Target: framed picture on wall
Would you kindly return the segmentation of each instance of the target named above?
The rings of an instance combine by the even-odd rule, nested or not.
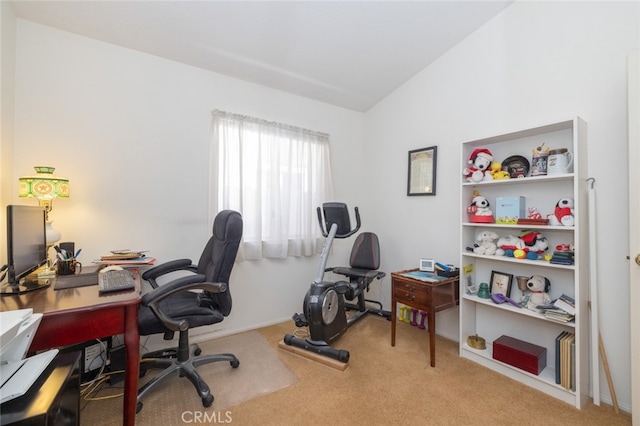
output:
[[[413,150],[408,152],[408,179],[407,196],[426,195],[436,195],[436,175],[437,153],[437,146]]]

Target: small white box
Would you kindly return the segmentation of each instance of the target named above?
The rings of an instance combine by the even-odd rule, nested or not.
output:
[[[496,198],[496,224],[517,224],[519,218],[525,218],[525,197],[521,196],[519,197],[500,197]]]

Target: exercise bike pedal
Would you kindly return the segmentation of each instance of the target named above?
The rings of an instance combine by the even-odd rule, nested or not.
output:
[[[296,327],[305,327],[309,325],[304,314],[295,313],[292,317],[295,323]]]

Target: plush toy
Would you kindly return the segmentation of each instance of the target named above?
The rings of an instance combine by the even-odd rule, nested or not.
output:
[[[463,174],[468,182],[479,182],[485,180],[493,180],[493,176],[489,173],[493,159],[491,152],[487,149],[483,148],[477,148],[472,152],[468,161],[470,166],[463,169]]]
[[[508,251],[523,250],[526,246],[525,242],[520,238],[516,236],[511,235],[506,237],[500,237],[497,241],[497,246],[505,251],[505,253]]]
[[[473,252],[477,254],[484,255],[501,255],[505,253],[497,247],[496,242],[499,238],[498,234],[492,231],[479,231],[476,237],[477,244],[474,244]]]
[[[542,215],[537,209],[535,206],[528,208],[529,214],[527,217],[529,219],[542,219]]]
[[[525,245],[524,249],[527,253],[526,257],[529,259],[534,260],[538,260],[549,247],[547,239],[542,234],[537,231],[526,230],[521,232],[520,238],[524,241]]]
[[[509,235],[509,236],[499,238],[496,243],[499,249],[503,251],[505,256],[520,259],[538,260],[542,258],[544,253],[548,248],[548,240],[537,231],[526,230],[521,232],[520,236]]]
[[[556,226],[574,226],[575,222],[574,217],[574,200],[570,198],[563,198],[558,201],[553,214],[549,216],[549,225]]]
[[[489,172],[492,176],[494,180],[496,180],[509,179],[510,177],[509,172],[505,170],[502,170],[502,164],[498,162],[493,162],[490,168]]]
[[[492,216],[492,211],[490,208],[490,204],[487,198],[481,195],[476,195],[472,200],[471,206],[475,207],[475,215],[482,216]]]
[[[550,281],[546,277],[538,275],[534,275],[526,283],[528,294],[527,308],[533,311],[538,312],[542,311],[536,306],[551,304],[551,297],[549,296],[550,286]]]

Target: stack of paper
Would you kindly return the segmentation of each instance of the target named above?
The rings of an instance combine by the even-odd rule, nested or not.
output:
[[[119,250],[113,250],[108,254],[100,257],[100,259],[93,262],[94,263],[106,265],[147,265],[155,263],[155,258],[151,257],[145,255],[146,250],[139,250],[121,249]]]

